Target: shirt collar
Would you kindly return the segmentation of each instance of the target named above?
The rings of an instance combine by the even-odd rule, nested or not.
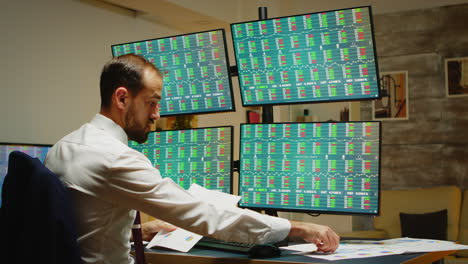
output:
[[[122,127],[109,118],[105,116],[98,113],[94,117],[89,123],[106,132],[126,145],[128,145],[128,137]]]

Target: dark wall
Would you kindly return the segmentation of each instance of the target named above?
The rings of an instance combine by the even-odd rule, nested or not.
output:
[[[468,4],[453,6],[394,13],[374,16],[374,21],[379,68],[380,71],[408,71],[409,120],[391,121],[387,120],[382,122],[383,133],[382,156],[382,189],[395,189],[449,185],[455,185],[468,190],[468,97],[446,97],[445,78],[445,58],[468,57]],[[372,102],[363,102],[361,106],[361,120],[372,120]]]

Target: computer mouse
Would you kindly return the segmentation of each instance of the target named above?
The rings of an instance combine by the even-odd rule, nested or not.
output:
[[[281,251],[277,246],[270,244],[260,244],[252,246],[249,250],[248,253],[249,258],[268,258],[277,257],[281,255]]]

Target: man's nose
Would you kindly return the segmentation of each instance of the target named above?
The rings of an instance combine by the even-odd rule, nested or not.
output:
[[[157,106],[156,107],[151,114],[150,118],[153,120],[159,120],[157,119],[161,118],[160,111],[161,109],[159,105]]]
[[[159,120],[160,118],[160,113],[159,109],[157,109],[151,114],[150,118],[153,120]]]

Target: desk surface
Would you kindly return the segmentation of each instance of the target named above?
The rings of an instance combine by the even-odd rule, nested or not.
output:
[[[422,264],[431,263],[455,252],[456,251],[449,251],[425,253],[410,254],[394,255],[379,257],[331,261],[319,259],[293,254],[287,251],[283,251],[281,256],[276,258],[260,259],[249,259],[246,255],[242,254],[228,252],[208,249],[194,248],[187,253],[176,252],[171,250],[157,249],[145,249],[145,253],[147,264],[181,264],[185,263],[198,264],[257,264],[276,263],[280,264],[287,263],[317,263],[340,264],[393,264],[397,263],[412,264]]]

